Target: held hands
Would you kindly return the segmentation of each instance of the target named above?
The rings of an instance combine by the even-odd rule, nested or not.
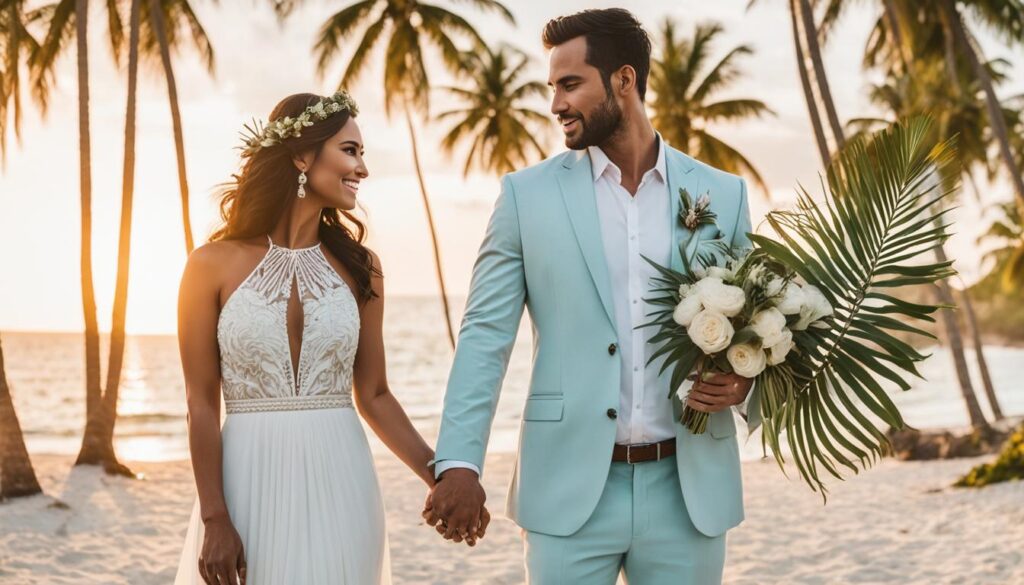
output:
[[[712,413],[720,411],[732,406],[742,404],[746,399],[752,386],[753,379],[744,377],[734,373],[717,373],[707,372],[702,376],[703,380],[697,380],[697,375],[691,375],[687,379],[695,382],[686,400],[686,405],[698,411]]]
[[[464,540],[470,547],[474,546],[478,540],[483,538],[490,520],[490,514],[484,505],[486,495],[475,472],[464,468],[453,468],[443,473],[428,495],[422,515],[428,525],[433,526],[445,539],[460,543]]]
[[[205,534],[203,546],[199,559],[198,567],[200,575],[207,585],[246,584],[246,562],[241,539],[228,517],[219,517],[205,522]]]

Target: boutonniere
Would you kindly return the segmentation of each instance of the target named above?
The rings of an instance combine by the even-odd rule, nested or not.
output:
[[[701,225],[708,224],[715,225],[717,217],[715,213],[710,210],[710,198],[708,193],[700,195],[694,203],[688,191],[684,188],[680,188],[679,191],[681,202],[680,213],[680,220],[684,227],[692,231],[697,229]]]

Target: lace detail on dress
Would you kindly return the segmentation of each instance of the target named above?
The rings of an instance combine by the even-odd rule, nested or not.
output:
[[[217,333],[220,350],[222,389],[228,413],[313,408],[351,407],[352,369],[358,342],[360,323],[357,302],[349,288],[326,259],[319,245],[300,249],[282,248],[271,241],[267,253],[254,270],[228,299],[220,314]],[[287,329],[287,309],[293,282],[296,282],[303,313],[303,332],[299,351],[298,372],[294,372]]]

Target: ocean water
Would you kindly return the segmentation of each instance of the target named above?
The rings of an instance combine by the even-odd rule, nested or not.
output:
[[[83,337],[81,333],[46,333],[2,332],[2,340],[13,397],[30,453],[77,454],[85,422]],[[123,459],[156,461],[188,458],[185,392],[175,336],[128,336],[115,435],[117,452]],[[389,298],[384,323],[390,386],[416,426],[430,443],[436,436],[452,354],[447,343],[439,300],[424,298]],[[932,356],[918,368],[926,380],[913,380],[914,389],[893,395],[908,424],[918,428],[966,426],[968,421],[948,353],[941,348],[931,348]],[[524,318],[500,399],[490,442],[491,451],[514,451],[529,379],[531,348],[529,321]],[[986,346],[986,356],[1001,405],[1007,415],[1024,415],[1024,348]],[[741,453],[744,459],[758,459],[762,454],[757,435],[747,440],[740,424]],[[464,301],[459,298],[452,303],[457,324]],[[980,376],[974,376],[983,408],[988,412],[988,405],[981,393]],[[385,449],[381,442],[367,429],[373,449]],[[105,369],[107,339],[101,341]],[[969,352],[972,369],[974,353]]]

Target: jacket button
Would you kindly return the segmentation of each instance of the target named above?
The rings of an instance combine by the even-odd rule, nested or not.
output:
[[[613,343],[609,345],[608,350],[609,355],[615,355],[617,350],[617,344]]]
[[[615,409],[611,408],[609,409],[608,409],[606,413],[609,419],[616,419],[617,417],[617,412]]]

